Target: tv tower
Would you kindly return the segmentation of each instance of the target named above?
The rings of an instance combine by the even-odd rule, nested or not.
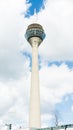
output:
[[[29,112],[30,110],[29,115],[29,128],[41,128],[41,119],[40,104],[40,95],[39,80],[39,76],[38,61],[38,48],[41,43],[45,37],[45,34],[43,28],[40,24],[34,23],[32,24],[30,24],[27,29],[26,32],[25,37],[30,44],[32,48],[32,68],[31,77],[31,81],[30,96],[30,108]]]

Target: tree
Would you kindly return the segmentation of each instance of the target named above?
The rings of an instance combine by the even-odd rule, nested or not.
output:
[[[57,130],[58,130],[58,127],[60,123],[61,119],[61,118],[60,114],[58,110],[54,110],[53,114],[54,118],[54,125],[56,126]]]

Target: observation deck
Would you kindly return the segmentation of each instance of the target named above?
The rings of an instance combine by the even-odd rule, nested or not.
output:
[[[30,24],[27,29],[26,32],[25,37],[29,43],[29,39],[33,37],[39,37],[41,39],[41,43],[45,37],[45,34],[43,28],[40,24],[34,23],[32,24]]]

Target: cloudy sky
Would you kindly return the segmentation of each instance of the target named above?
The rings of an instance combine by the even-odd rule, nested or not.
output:
[[[31,47],[26,40],[24,36],[26,31],[27,26],[32,23],[36,22],[42,25],[45,31],[46,35],[46,36],[42,44],[40,45],[39,50],[39,65],[40,71],[39,69],[40,81],[40,87],[41,93],[40,91],[41,99],[41,111],[42,127],[56,126],[55,125],[55,113],[58,113],[59,123],[60,124],[69,124],[73,123],[73,0],[0,0],[0,126],[1,130],[4,130],[8,128],[4,125],[7,124],[13,124],[13,128],[19,128],[20,126],[25,127],[29,127],[28,121],[29,115],[29,95],[30,91],[31,73],[31,65],[32,51]],[[35,17],[34,12],[35,8],[37,13]]]

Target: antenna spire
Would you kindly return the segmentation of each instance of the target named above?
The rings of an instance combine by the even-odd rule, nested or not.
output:
[[[35,7],[34,12],[34,21],[37,22],[38,18],[37,12]]]

